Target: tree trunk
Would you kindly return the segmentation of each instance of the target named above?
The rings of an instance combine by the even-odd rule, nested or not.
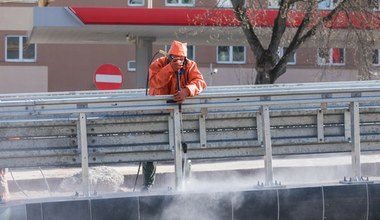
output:
[[[274,75],[272,72],[276,66],[278,59],[278,54],[271,54],[267,49],[262,56],[258,57],[257,58],[256,68],[257,74],[255,82],[255,84],[272,84],[275,82]]]

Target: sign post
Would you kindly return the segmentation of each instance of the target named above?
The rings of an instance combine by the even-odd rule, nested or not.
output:
[[[116,90],[121,88],[123,80],[123,78],[121,70],[118,66],[111,64],[102,64],[96,71],[94,75],[94,80],[93,78],[94,83],[99,90]]]

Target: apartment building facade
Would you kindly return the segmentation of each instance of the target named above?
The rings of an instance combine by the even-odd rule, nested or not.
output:
[[[0,52],[0,93],[37,92],[75,91],[86,90],[96,90],[94,75],[99,66],[109,63],[120,67],[123,74],[123,82],[120,89],[132,89],[145,87],[140,83],[136,83],[137,78],[146,77],[146,72],[136,71],[136,45],[130,43],[120,44],[91,44],[69,43],[48,44],[42,43],[35,44],[29,42],[30,28],[33,24],[33,7],[37,6],[37,0],[20,3],[0,3],[0,16],[4,17],[0,23]],[[358,59],[359,53],[353,48],[338,47],[322,49],[314,46],[300,48],[290,61],[286,73],[278,79],[275,83],[291,83],[337,81],[358,80]],[[196,61],[209,86],[238,85],[253,84],[255,79],[255,58],[246,41],[236,44],[198,44],[190,42],[188,47],[189,58]],[[229,1],[175,0],[94,0],[90,1],[82,0],[75,1],[61,0],[54,0],[47,7],[81,6],[79,7],[154,8],[209,8],[220,7],[227,8],[231,6]],[[378,49],[373,56],[373,68],[372,79],[377,79],[377,72],[380,65]],[[321,2],[319,7],[323,10],[330,10],[334,8],[334,0],[326,0]],[[169,45],[153,43],[152,51],[167,50]],[[276,0],[270,0],[266,3],[269,10],[278,7]],[[173,32],[173,40],[181,40]],[[281,56],[284,46],[278,49]]]

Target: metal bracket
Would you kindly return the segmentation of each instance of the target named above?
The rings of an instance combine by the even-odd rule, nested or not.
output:
[[[267,95],[263,95],[265,96],[260,96],[260,101],[270,101],[271,100],[271,96]]]
[[[317,129],[318,143],[322,143],[326,140],[323,139],[325,139],[324,134],[324,113],[323,109],[319,109],[321,110],[318,110],[317,115]]]
[[[322,99],[327,99],[332,98],[332,94],[330,93],[323,93],[325,94],[321,94]]]
[[[206,122],[207,108],[202,108],[201,110],[201,114],[199,118],[199,126],[200,144],[201,148],[206,148],[207,146],[206,126]]]
[[[344,178],[345,179],[339,182],[342,184],[362,184],[373,183],[375,182],[368,179],[370,178],[366,177],[360,176],[362,177],[357,177],[351,178],[351,176],[348,180],[345,176]]]
[[[280,181],[275,180],[273,184],[265,184],[262,182],[258,181],[256,188],[269,189],[275,189],[286,188],[286,185],[282,185]]]

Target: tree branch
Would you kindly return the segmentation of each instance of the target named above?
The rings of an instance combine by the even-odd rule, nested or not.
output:
[[[301,35],[306,28],[310,22],[310,17],[312,13],[313,4],[309,4],[306,14],[294,37],[288,48],[283,55],[276,66],[272,71],[274,80],[278,79],[281,75],[285,73],[284,69],[286,69],[286,65],[290,58],[301,45],[317,33],[317,30],[327,23],[333,19],[333,17],[343,10],[346,3],[347,5],[348,0],[343,0],[327,15],[324,17],[307,32],[301,36]]]
[[[261,57],[264,53],[264,49],[257,35],[256,35],[252,25],[249,21],[245,5],[245,0],[231,0],[236,18],[240,21],[242,29],[250,46],[252,51],[254,52],[257,57]]]
[[[273,79],[275,80],[285,73],[285,71],[279,71],[282,70],[286,70],[287,63],[294,54],[298,48],[299,47],[296,47],[297,43],[299,40],[299,38],[310,22],[310,16],[311,18],[313,8],[315,5],[314,1],[310,1],[308,5],[305,15],[300,25],[297,30],[297,31],[287,49],[283,55],[280,59],[278,63],[273,70]]]
[[[317,30],[327,23],[327,22],[331,21],[334,16],[336,15],[342,10],[349,0],[342,0],[329,14],[324,17],[306,33],[301,37],[300,37],[295,46],[296,48],[296,49],[303,43],[310,38],[316,34]]]
[[[287,0],[280,0],[280,5],[277,16],[274,23],[273,30],[270,43],[268,49],[271,54],[273,54],[277,52],[282,37],[286,29],[286,25],[288,13],[289,5],[286,1]]]

